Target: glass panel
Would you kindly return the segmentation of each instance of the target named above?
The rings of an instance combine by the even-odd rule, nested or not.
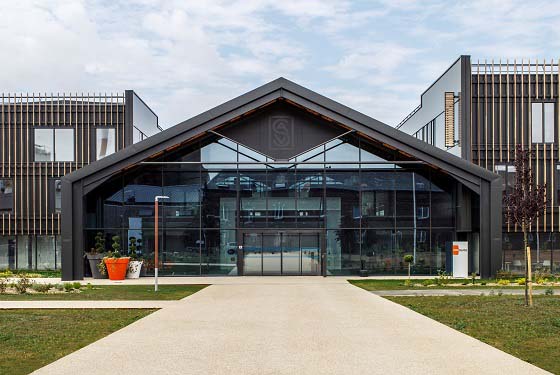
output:
[[[262,275],[262,245],[263,247],[262,239],[263,241],[262,234],[252,233],[244,233],[243,236],[243,248],[244,258],[243,275]]]
[[[395,171],[391,168],[387,169],[371,170],[361,170],[362,209],[362,227],[377,228],[393,228],[395,224],[394,219],[395,198],[394,181]]]
[[[370,229],[362,231],[362,251],[363,259],[365,263],[365,267],[373,273],[382,274],[394,273],[395,261],[395,257],[393,245],[395,237],[392,230],[382,229]]]
[[[299,169],[299,165],[295,178],[294,189],[297,196],[297,226],[303,228],[316,228],[323,227],[325,204],[324,205],[323,175],[323,171],[313,171],[305,169]]]
[[[165,200],[166,209],[165,211],[167,224],[169,228],[183,228],[200,227],[200,201],[201,191],[200,174],[198,170],[198,165],[182,164],[164,165],[163,176],[163,195],[170,197]]]
[[[55,236],[36,236],[36,245],[37,263],[36,265],[37,269],[55,269]]]
[[[531,125],[532,127],[532,143],[541,143],[543,138],[542,133],[542,103],[532,103],[531,109],[532,117]]]
[[[267,197],[269,189],[267,182],[267,177],[266,172],[254,172],[240,171],[239,177],[240,199],[240,225],[246,227],[265,227],[268,219],[272,220],[277,218],[282,213],[275,214],[274,219],[267,211]]]
[[[15,263],[16,243],[14,237],[0,236],[0,269],[15,269]]]
[[[115,129],[105,128],[96,128],[96,159],[98,160],[111,154],[115,152],[116,150]]]
[[[74,129],[55,129],[55,161],[74,161]]]
[[[452,229],[440,228],[442,229],[432,229],[431,240],[431,250],[430,257],[425,261],[429,262],[429,266],[436,270],[436,273],[438,270],[445,271],[446,269],[446,254],[451,251],[451,246],[453,239],[454,235]]]
[[[555,142],[555,103],[544,103],[544,142],[551,143]]]
[[[236,240],[236,230],[204,230],[202,233],[202,274],[217,275],[227,275],[232,276],[237,275],[237,256],[238,252]]]
[[[451,227],[455,225],[455,213],[452,192],[454,187],[454,183],[434,174],[432,174],[431,193],[431,227]]]
[[[355,146],[348,143],[344,143],[330,149],[329,150],[327,146],[326,156],[325,157],[327,162],[359,162],[359,148]],[[330,168],[345,169],[349,168],[356,169],[359,167],[358,164],[327,164],[325,168]]]
[[[223,139],[218,143],[211,143],[201,148],[200,153],[201,162],[206,163],[229,162],[237,162],[237,153],[236,151],[237,145],[230,141]],[[229,169],[237,169],[237,164],[204,164],[202,168]],[[227,147],[219,143],[225,143],[228,147]]]
[[[199,275],[201,270],[201,244],[199,236],[200,230],[172,229],[168,228],[166,223],[163,221],[161,230],[163,236],[162,240],[163,242],[160,255],[162,263],[161,273],[169,275]]]
[[[299,237],[301,253],[301,269],[302,275],[320,275],[321,271],[320,266],[320,233],[301,233]]]
[[[341,172],[332,172],[327,170],[325,173],[325,178],[327,202],[327,217],[329,228],[351,228],[360,226],[360,202],[359,197],[360,187],[359,174],[353,171]],[[330,220],[331,215],[340,218],[340,224],[336,224]]]
[[[358,273],[361,267],[360,250],[360,231],[351,229],[341,229],[337,230],[327,230],[327,237],[326,241],[327,251],[327,273],[336,275],[339,274],[345,275]]]
[[[125,210],[124,217],[124,226],[135,225],[130,221],[142,220],[141,226],[143,229],[147,227],[153,228],[154,224],[154,209],[155,197],[163,195],[162,182],[162,166],[143,165],[126,174],[124,178],[124,206]],[[160,217],[165,218],[169,213],[168,208],[170,203],[163,199],[160,203]]]
[[[207,171],[203,170],[201,175],[202,181],[202,228],[209,228],[235,229],[236,225],[237,179],[237,171]]]
[[[282,169],[280,170],[269,170],[267,177],[268,184],[270,188],[268,200],[268,227],[277,227],[282,228],[295,227],[298,218],[296,208],[296,192],[294,184],[295,180],[295,169]]]
[[[0,179],[0,211],[11,211],[13,208],[13,181],[10,179]]]
[[[282,237],[283,242],[282,247],[282,275],[301,275],[301,270],[302,262],[300,248],[300,236],[297,234],[283,234]],[[306,268],[309,268],[308,264],[309,262],[306,258]]]
[[[35,129],[34,132],[34,161],[54,161],[54,148],[53,129]]]
[[[263,234],[262,257],[262,265],[263,275],[281,275],[281,264],[282,242],[282,237],[280,233],[276,234]]]
[[[17,236],[17,269],[32,269],[34,262],[34,256],[32,249],[30,245],[29,236]]]

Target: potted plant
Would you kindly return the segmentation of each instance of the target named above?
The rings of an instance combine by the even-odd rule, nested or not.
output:
[[[95,242],[94,247],[90,249],[91,250],[85,254],[88,260],[93,278],[96,279],[101,279],[106,278],[106,273],[100,272],[99,265],[103,263],[104,254],[105,250],[105,240],[103,232],[98,232],[95,237]]]
[[[127,272],[128,266],[130,259],[129,257],[122,257],[120,252],[121,248],[120,241],[120,236],[116,236],[118,235],[112,237],[113,244],[112,245],[113,250],[107,256],[103,258],[104,264],[110,280],[124,280]]]
[[[143,262],[143,259],[138,256],[138,251],[140,246],[141,240],[137,240],[136,237],[129,237],[129,251],[130,261],[128,265],[127,273],[126,278],[135,279],[139,278]]]

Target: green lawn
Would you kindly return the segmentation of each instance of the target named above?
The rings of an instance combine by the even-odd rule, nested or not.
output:
[[[521,359],[554,373],[560,374],[560,296],[534,296],[535,308],[525,308],[522,296],[446,296],[444,297],[385,297],[391,300],[467,334]]]
[[[89,310],[43,310],[16,309],[12,310],[0,310],[0,374],[8,374],[12,375],[27,374],[91,343],[155,311],[151,309],[111,309]],[[123,348],[123,350],[130,350],[134,348]]]
[[[157,294],[154,290],[153,285],[108,285],[106,286],[92,286],[91,289],[85,286],[81,288],[81,292],[77,293],[51,294],[0,294],[0,300],[92,300],[178,300],[190,295],[206,287],[208,285],[160,285]]]
[[[405,286],[405,279],[365,279],[363,280],[348,280],[351,284],[369,291],[384,290],[404,290],[415,289],[419,290],[430,289],[459,289],[463,288],[467,289],[493,289],[510,288],[523,289],[525,286],[514,285],[516,286],[495,286],[481,285],[481,282],[491,283],[495,283],[495,280],[477,280],[475,285],[471,285],[471,281],[467,280],[463,281],[459,280],[451,280],[450,284],[458,284],[465,283],[468,285],[443,285],[421,286]],[[560,289],[560,286],[544,286],[533,283],[533,289],[544,289],[549,288]],[[423,279],[412,279],[411,284],[422,284]]]

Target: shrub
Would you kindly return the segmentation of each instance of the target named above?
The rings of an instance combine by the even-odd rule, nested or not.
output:
[[[92,290],[93,289],[93,285],[91,283],[87,283],[86,287],[88,290]]]
[[[429,286],[433,284],[433,281],[429,279],[427,279],[423,281],[422,284],[424,286]]]
[[[444,271],[438,271],[438,276],[435,280],[437,285],[448,285],[451,280],[449,274],[448,274]]]
[[[404,281],[404,286],[408,287],[412,286],[412,283],[410,279],[408,279]]]
[[[7,269],[6,270],[0,271],[0,277],[5,278],[13,277],[13,272],[11,270]]]
[[[481,282],[481,285],[484,286],[488,283],[485,282]]]
[[[5,293],[6,290],[8,285],[8,281],[7,278],[1,277],[0,280],[0,294]]]
[[[19,294],[24,294],[26,293],[28,288],[30,288],[32,284],[25,274],[23,274],[14,285],[14,286],[16,290]]]
[[[505,279],[499,279],[497,282],[498,285],[502,285],[506,286],[510,284],[510,281]]]
[[[498,270],[496,274],[496,279],[505,279],[509,280],[513,279],[513,275],[511,271],[502,270]]]
[[[82,287],[82,284],[79,282],[74,282],[73,284],[73,288],[75,289],[79,289],[78,290]]]
[[[63,286],[65,291],[67,292],[71,292],[74,288],[73,284],[71,283],[64,283]]]
[[[554,294],[554,290],[551,288],[547,288],[545,291],[545,295],[549,295],[550,296]]]
[[[32,285],[32,289],[37,292],[40,293],[46,293],[51,289],[52,285],[53,284],[49,284],[37,283]]]
[[[64,289],[64,285],[59,283],[60,284],[56,284],[55,288],[59,291],[63,291]]]
[[[517,284],[520,285],[525,285],[526,283],[526,279],[524,278],[518,278],[516,281]]]

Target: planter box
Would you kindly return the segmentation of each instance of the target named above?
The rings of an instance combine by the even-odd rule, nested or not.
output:
[[[104,275],[99,272],[98,265],[103,259],[103,255],[101,254],[86,254],[90,267],[93,279],[106,279],[108,275]]]
[[[360,270],[360,277],[368,277],[369,275],[369,270]]]
[[[130,258],[126,257],[121,258],[109,258],[105,259],[105,263],[110,280],[124,280],[126,275]]]
[[[127,271],[126,278],[131,279],[138,279],[140,276],[141,271],[143,263],[143,261],[130,261],[128,265]]]

